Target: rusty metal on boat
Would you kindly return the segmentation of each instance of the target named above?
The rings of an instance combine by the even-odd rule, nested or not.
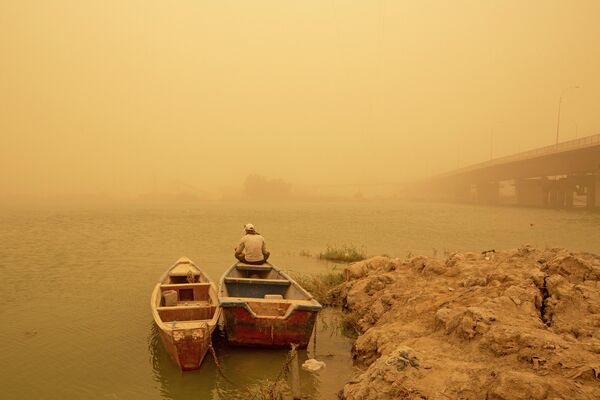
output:
[[[237,345],[277,347],[288,347],[292,342],[303,349],[308,345],[318,313],[322,307],[307,291],[285,273],[272,264],[252,265],[238,262],[231,266],[220,279],[218,292],[219,300],[222,309],[228,342]]]
[[[218,305],[218,300],[215,285],[204,272],[189,259],[182,257],[162,275],[159,281],[155,286],[151,298],[151,309],[155,323],[159,329],[162,341],[171,357],[183,371],[198,369],[211,345],[212,341],[212,334],[219,320],[221,311]]]

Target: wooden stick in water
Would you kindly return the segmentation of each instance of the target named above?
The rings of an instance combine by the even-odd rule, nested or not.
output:
[[[301,400],[300,380],[299,369],[299,362],[297,350],[297,344],[291,344],[292,349],[291,352],[291,364],[290,368],[291,372],[292,380],[291,384],[292,388],[292,395],[294,400]]]

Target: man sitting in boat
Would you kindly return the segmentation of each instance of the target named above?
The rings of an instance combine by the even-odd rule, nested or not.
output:
[[[247,224],[244,226],[245,234],[241,239],[235,250],[235,257],[240,261],[248,264],[259,265],[264,264],[267,260],[270,254],[267,250],[264,238],[257,232],[252,224]]]

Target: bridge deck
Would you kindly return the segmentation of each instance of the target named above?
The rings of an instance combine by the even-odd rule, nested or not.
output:
[[[535,176],[547,176],[572,173],[595,172],[600,170],[600,158],[595,157],[600,154],[600,134],[598,134],[560,143],[556,145],[547,146],[511,155],[472,165],[435,176],[432,180],[442,180],[463,175],[470,176],[477,174],[483,174],[487,171],[505,169],[508,174],[504,177],[498,177],[496,172],[491,179],[501,179],[522,178],[526,175]],[[514,176],[510,176],[509,170],[514,170],[510,167],[519,167],[519,173]],[[540,160],[547,160],[541,165],[534,164]],[[582,160],[581,156],[589,158],[589,160]],[[528,167],[532,169],[531,173],[527,172]],[[549,166],[554,162],[555,166]]]

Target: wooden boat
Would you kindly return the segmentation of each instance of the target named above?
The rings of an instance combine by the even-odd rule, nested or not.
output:
[[[215,285],[202,270],[187,258],[183,257],[164,273],[154,288],[151,298],[151,307],[154,320],[159,329],[162,340],[169,354],[183,371],[198,369],[212,342],[211,338],[220,316],[220,310]]]
[[[272,264],[255,265],[236,263],[229,268],[220,279],[218,292],[225,323],[225,328],[228,342],[237,345],[268,346],[273,347],[286,347],[293,343],[304,349],[309,342],[317,315],[322,307],[310,294],[291,278]]]

